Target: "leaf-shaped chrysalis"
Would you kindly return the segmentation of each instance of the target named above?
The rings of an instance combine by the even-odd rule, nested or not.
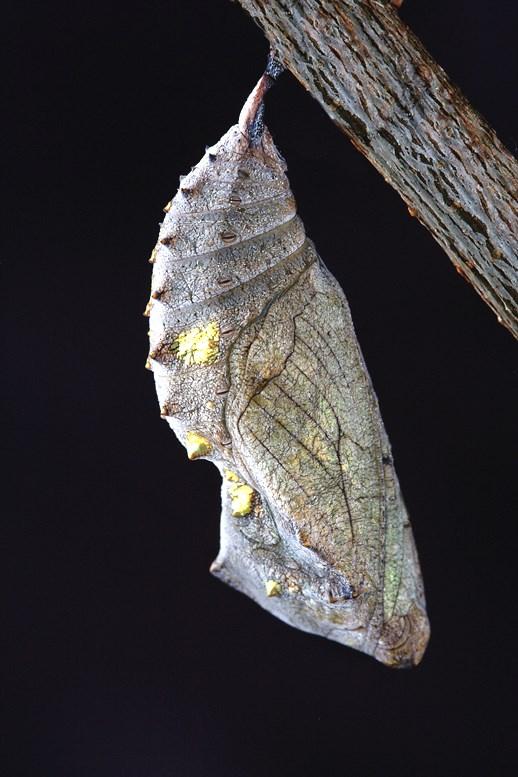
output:
[[[151,260],[154,264],[149,312],[151,348],[148,363],[154,373],[161,411],[192,459],[209,458],[222,474],[221,547],[210,571],[289,624],[361,650],[394,667],[418,664],[430,637],[422,581],[412,534],[377,401],[356,339],[346,298],[305,234],[285,172],[287,168],[262,120],[262,97],[276,74],[273,61],[246,102],[239,120],[180,182],[180,188],[168,207]]]

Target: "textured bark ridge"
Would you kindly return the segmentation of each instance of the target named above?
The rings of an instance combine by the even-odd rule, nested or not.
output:
[[[264,75],[241,114],[240,123],[229,130],[182,182],[167,211],[151,260],[154,264],[150,305],[150,352],[148,366],[153,370],[162,414],[186,448],[190,459],[207,458],[219,468],[222,478],[221,550],[210,571],[291,625],[356,648],[391,666],[417,665],[425,649],[429,633],[422,582],[412,534],[375,395],[355,335],[345,296],[306,236],[285,174],[286,166],[264,125],[257,129]]]
[[[487,124],[470,105],[403,22],[392,4],[379,0],[240,0],[241,4],[261,26],[280,60],[323,106],[327,113],[403,198],[411,214],[427,227],[463,276],[495,312],[500,322],[518,338],[518,226],[516,196],[518,165]]]

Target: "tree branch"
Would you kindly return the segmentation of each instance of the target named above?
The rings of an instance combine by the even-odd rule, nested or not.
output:
[[[388,0],[238,0],[263,29],[278,59],[294,74],[356,146],[404,199],[411,215],[417,217],[447,253],[456,268],[497,315],[499,321],[518,338],[518,263],[516,187],[518,164],[482,117],[475,111],[401,19]]]

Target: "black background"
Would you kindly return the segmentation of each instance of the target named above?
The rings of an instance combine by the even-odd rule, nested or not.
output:
[[[350,649],[292,630],[207,573],[218,547],[219,475],[207,462],[191,463],[159,415],[151,373],[145,371],[147,320],[141,317],[151,285],[148,256],[156,240],[162,206],[176,190],[178,178],[235,122],[243,100],[263,69],[267,48],[261,33],[236,3],[214,1],[72,2],[8,3],[3,17],[10,58],[3,75],[4,107],[15,128],[2,149],[13,163],[2,263],[3,392],[5,396],[3,488],[7,569],[4,676],[6,777],[48,775],[52,777],[234,777],[360,775],[507,775],[516,768],[513,674],[516,657],[516,546],[511,540],[516,473],[511,453],[516,427],[516,345],[404,205],[291,76],[285,75],[268,99],[267,122],[283,155],[308,233],[345,289],[390,435],[421,558],[432,625],[432,641],[417,670],[395,672]],[[401,14],[514,152],[518,142],[514,108],[509,100],[516,77],[517,6],[513,2],[407,1]]]

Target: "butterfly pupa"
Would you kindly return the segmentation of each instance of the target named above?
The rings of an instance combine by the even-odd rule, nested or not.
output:
[[[346,297],[306,235],[286,175],[286,165],[263,122],[263,96],[279,71],[273,59],[245,104],[238,121],[184,178],[168,206],[152,256],[153,270],[151,300],[145,312],[150,316],[150,351],[147,365],[154,375],[161,412],[192,459],[205,458],[217,465],[222,477],[220,550],[210,572],[294,627],[326,637],[369,654],[389,666],[411,666],[420,662],[430,636],[423,587],[412,533],[375,394],[354,331]]]

